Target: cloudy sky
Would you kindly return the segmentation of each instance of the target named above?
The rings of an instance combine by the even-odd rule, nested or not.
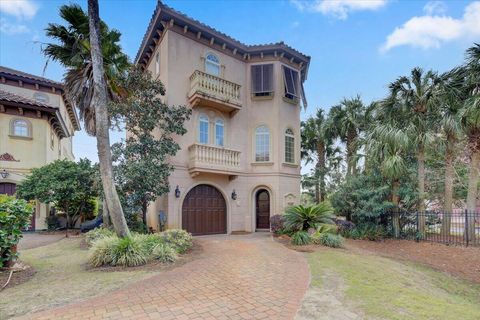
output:
[[[388,0],[349,0],[327,1],[322,0],[248,1],[182,1],[166,0],[168,5],[229,35],[247,44],[258,44],[282,41],[313,58],[305,87],[310,109],[302,113],[302,119],[314,112],[317,107],[328,109],[342,98],[360,94],[367,103],[385,96],[387,84],[399,76],[407,74],[413,67],[417,66],[442,72],[462,62],[465,49],[475,42],[480,42],[480,1],[410,1]],[[74,1],[0,0],[0,64],[9,67],[61,81],[63,73],[62,67],[50,62],[44,72],[46,60],[41,53],[41,45],[49,40],[44,36],[44,29],[49,22],[59,22],[58,7],[62,4]],[[111,27],[121,31],[124,51],[133,59],[138,49],[156,4],[156,0],[100,0],[100,16]],[[95,141],[82,132],[75,135],[74,150],[76,157],[86,157],[97,160]],[[123,134],[115,132],[114,139],[120,139]],[[86,8],[86,1],[77,1]]]

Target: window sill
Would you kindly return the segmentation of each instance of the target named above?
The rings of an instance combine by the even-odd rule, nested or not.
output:
[[[288,98],[284,96],[283,98],[282,96],[283,101],[287,102],[288,103],[293,105],[298,106],[299,102],[299,99],[297,98],[294,99]]]
[[[268,161],[264,161],[266,162],[252,162],[251,165],[254,166],[273,166],[274,162]]]
[[[283,166],[287,167],[298,168],[299,166],[298,164],[294,163],[283,162],[282,165]]]
[[[254,94],[251,95],[251,99],[255,101],[257,101],[272,100],[274,98],[274,94],[273,92],[269,95],[261,96],[257,96]]]
[[[33,140],[33,137],[20,136],[14,135],[9,134],[9,137],[13,139],[26,140]]]

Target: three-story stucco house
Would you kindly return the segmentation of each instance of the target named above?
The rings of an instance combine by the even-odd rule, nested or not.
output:
[[[135,63],[164,83],[167,91],[165,99],[169,105],[188,105],[194,110],[187,125],[188,133],[175,139],[182,148],[171,161],[175,169],[169,179],[171,189],[170,193],[159,198],[149,206],[148,225],[155,229],[159,228],[159,216],[166,216],[166,228],[183,228],[195,235],[226,233],[244,231],[269,230],[269,216],[282,213],[286,207],[298,203],[300,198],[300,114],[302,105],[306,106],[303,89],[303,83],[307,76],[310,58],[281,42],[263,45],[246,45],[167,6],[159,1],[151,20],[136,58]]]
[[[72,139],[74,132],[80,129],[78,118],[74,109],[64,97],[63,84],[52,80],[0,66],[0,194],[14,194],[17,186],[33,168],[40,167],[58,159],[67,159],[74,160],[72,148]],[[45,219],[49,211],[49,204],[37,203],[30,229],[46,229]]]

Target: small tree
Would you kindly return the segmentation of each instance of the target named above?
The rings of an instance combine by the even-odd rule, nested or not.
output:
[[[30,223],[31,216],[33,212],[33,207],[24,200],[16,199],[15,197],[4,195],[0,195],[0,268],[7,267],[14,261],[17,255],[15,248],[22,236],[22,230],[28,227]]]
[[[93,197],[97,196],[97,192],[94,185],[95,177],[95,170],[92,166],[90,161],[86,159],[81,159],[78,163],[68,160],[58,160],[51,163],[40,168],[33,169],[31,173],[18,187],[17,192],[17,196],[28,200],[36,199],[44,203],[53,203],[56,208],[66,214],[67,224],[67,228],[74,226],[79,217],[90,204]]]
[[[128,92],[127,97],[110,105],[110,113],[114,120],[125,125],[128,135],[127,139],[113,146],[113,158],[116,163],[115,174],[116,183],[123,193],[127,204],[141,210],[143,217],[143,222],[146,223],[146,214],[149,202],[153,201],[159,196],[169,191],[168,178],[174,167],[167,161],[169,157],[175,155],[180,148],[171,136],[185,134],[187,130],[184,126],[184,122],[190,117],[191,110],[184,106],[167,106],[160,97],[165,95],[165,88],[159,80],[153,80],[150,75],[134,68],[124,80],[123,86]]]

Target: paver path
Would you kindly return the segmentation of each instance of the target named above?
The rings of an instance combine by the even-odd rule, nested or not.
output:
[[[47,245],[55,242],[65,238],[65,234],[58,233],[54,234],[45,234],[29,232],[25,232],[23,236],[18,245],[18,251],[30,249]]]
[[[293,319],[309,284],[309,271],[307,263],[302,254],[288,249],[271,239],[269,234],[258,233],[251,235],[222,236],[197,237],[204,250],[199,258],[182,266],[105,295],[79,303],[22,317],[24,319],[210,319]]]

